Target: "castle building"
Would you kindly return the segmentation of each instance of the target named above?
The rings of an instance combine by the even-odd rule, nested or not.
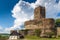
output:
[[[40,37],[48,36],[48,33],[50,33],[54,32],[55,24],[55,22],[53,18],[47,18],[45,17],[46,15],[45,16],[46,12],[45,7],[39,6],[40,7],[36,7],[34,11],[34,18],[35,19],[31,20],[25,22],[25,27],[28,31],[29,29],[28,34],[29,35],[34,35],[34,31],[37,29],[40,29],[41,33],[40,32]]]

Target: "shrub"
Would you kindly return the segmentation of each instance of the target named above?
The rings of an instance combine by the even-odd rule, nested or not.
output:
[[[36,29],[35,31],[35,35],[40,36],[41,30],[40,29]]]
[[[50,38],[56,33],[53,32],[46,32],[45,34]]]

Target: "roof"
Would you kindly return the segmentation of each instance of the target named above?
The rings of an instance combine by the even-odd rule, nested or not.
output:
[[[10,35],[17,35],[15,36],[22,35],[16,31],[13,31],[13,33],[12,31]]]

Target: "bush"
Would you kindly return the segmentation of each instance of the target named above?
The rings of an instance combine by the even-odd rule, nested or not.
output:
[[[41,31],[40,29],[36,29],[35,32],[35,36],[36,34],[39,38]]]
[[[4,36],[0,35],[0,40],[7,40],[8,38],[8,36]]]
[[[41,37],[33,36],[28,35],[26,36],[25,37],[25,38],[30,39],[39,39]]]
[[[49,38],[53,38],[51,37],[56,33],[52,32],[47,32],[45,33]]]

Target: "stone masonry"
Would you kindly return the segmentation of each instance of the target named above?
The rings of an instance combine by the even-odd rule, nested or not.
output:
[[[29,34],[33,33],[35,32],[33,30],[38,29],[40,29],[41,30],[40,37],[47,36],[46,33],[54,32],[55,25],[54,27],[55,24],[54,21],[55,23],[54,19],[50,18],[47,18],[45,17],[46,15],[45,16],[46,12],[45,7],[40,6],[36,8],[35,7],[34,14],[34,18],[35,19],[31,20],[25,22],[25,28],[28,30],[32,30],[28,33]],[[33,31],[32,33],[31,31],[32,31]]]

